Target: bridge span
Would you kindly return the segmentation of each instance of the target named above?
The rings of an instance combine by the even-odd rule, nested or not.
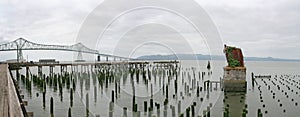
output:
[[[115,60],[129,60],[130,58],[113,55],[100,53],[98,50],[91,49],[87,47],[81,43],[79,43],[71,45],[51,45],[35,43],[27,40],[23,38],[19,38],[11,42],[5,43],[0,45],[0,51],[16,51],[17,53],[17,61],[23,60],[23,51],[26,50],[48,50],[67,51],[76,52],[78,53],[77,60],[82,60],[82,53],[85,53],[98,55],[98,60],[100,60],[100,56],[105,57],[107,61],[109,57],[114,59]]]

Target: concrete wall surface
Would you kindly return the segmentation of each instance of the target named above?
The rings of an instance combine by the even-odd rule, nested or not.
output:
[[[0,117],[24,117],[21,107],[21,103],[19,101],[15,87],[11,76],[7,64],[0,64]]]
[[[224,91],[227,92],[245,92],[247,87],[246,76],[246,68],[244,67],[233,67],[235,68],[229,67],[224,67],[224,77],[223,75]]]

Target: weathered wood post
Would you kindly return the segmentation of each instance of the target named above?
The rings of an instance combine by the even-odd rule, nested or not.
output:
[[[114,108],[114,104],[115,103],[111,102],[109,104],[109,117],[113,117]]]
[[[30,67],[26,66],[26,78],[29,78],[29,68]]]
[[[50,113],[51,117],[54,117],[54,108],[53,101],[53,97],[51,97],[50,100]]]
[[[172,117],[173,117],[177,116],[175,114],[175,107],[171,105],[171,108],[170,106],[172,113]]]
[[[41,79],[43,75],[42,70],[42,66],[38,66],[38,74]]]
[[[49,74],[50,78],[53,78],[53,66],[49,66],[49,71],[50,69]]]
[[[94,100],[95,104],[97,101],[97,88],[98,87],[94,86]]]
[[[181,112],[181,101],[179,99],[178,106],[178,116]]]
[[[186,117],[190,117],[190,108],[189,106],[186,110]]]
[[[258,109],[257,113],[257,117],[263,117],[263,115],[261,111],[261,109]]]
[[[212,82],[210,82],[210,91],[212,91]]]
[[[18,68],[16,71],[16,75],[18,82],[20,78],[20,74]]]
[[[153,108],[153,99],[151,97],[150,102],[150,108],[154,109]]]
[[[157,109],[157,117],[160,117],[160,104],[159,103],[155,103],[155,105]]]
[[[73,91],[71,87],[70,92],[70,106],[73,107]]]
[[[87,92],[86,97],[86,116],[88,117],[89,115],[89,94]]]
[[[118,94],[118,84],[116,80],[115,82],[115,97],[117,100],[118,96],[117,98]]]
[[[43,92],[43,109],[45,109],[45,104],[46,98],[45,100],[46,96],[46,92]]]
[[[168,98],[168,85],[166,85],[166,98]]]
[[[207,110],[207,117],[210,117],[210,107],[208,105]]]
[[[113,103],[114,101],[114,90],[112,90],[111,95],[111,99]]]
[[[147,101],[144,101],[144,112],[147,112]]]
[[[200,90],[198,85],[197,90],[197,97],[201,96],[200,95]]]
[[[125,107],[123,107],[123,117],[127,117],[127,108]]]
[[[71,108],[69,108],[68,113],[68,117],[72,117],[71,114]]]
[[[195,117],[195,109],[193,104],[191,107],[191,109],[192,117]]]

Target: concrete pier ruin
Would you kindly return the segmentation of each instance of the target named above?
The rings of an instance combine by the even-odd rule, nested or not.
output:
[[[225,53],[228,65],[225,67],[224,68],[224,73],[223,77],[224,89],[225,92],[246,92],[247,85],[246,78],[246,68],[244,65],[243,55],[241,49],[239,48],[228,46],[225,45],[224,48],[224,53]]]

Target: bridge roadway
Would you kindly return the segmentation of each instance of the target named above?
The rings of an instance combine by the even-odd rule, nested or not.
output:
[[[20,102],[21,101],[20,97],[19,97],[13,81],[8,68],[8,64],[0,64],[0,117],[23,117],[24,115],[23,116],[22,106]]]

